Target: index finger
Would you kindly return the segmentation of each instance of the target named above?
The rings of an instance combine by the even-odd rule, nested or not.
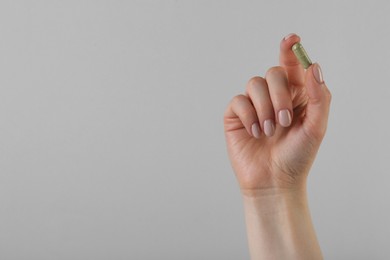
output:
[[[305,78],[304,74],[305,74],[304,70],[298,59],[296,57],[294,53],[291,49],[293,45],[301,40],[299,36],[295,34],[290,34],[283,38],[280,44],[280,56],[279,58],[281,67],[284,67],[287,72],[289,83],[297,87],[304,87]]]

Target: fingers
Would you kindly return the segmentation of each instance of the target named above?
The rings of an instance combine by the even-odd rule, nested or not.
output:
[[[243,95],[238,95],[233,98],[228,107],[226,111],[224,116],[225,120],[238,118],[247,131],[249,135],[253,136],[256,138],[260,138],[260,134],[261,134],[257,115],[255,109],[252,104],[250,100],[247,96]],[[239,129],[241,127],[238,125],[229,130]]]
[[[309,98],[305,113],[306,113],[304,120],[303,128],[306,133],[315,139],[321,140],[325,133],[327,125],[331,98],[331,94],[324,82],[320,66],[317,63],[312,65],[305,71],[294,54],[291,48],[295,43],[300,42],[300,37],[295,34],[289,34],[280,42],[280,65],[286,70],[289,84],[294,87],[306,87],[306,91]]]
[[[281,67],[273,67],[267,71],[266,75],[266,79],[269,86],[269,90],[270,96],[273,106],[275,112],[275,116],[277,119],[277,121],[281,126],[286,127],[290,126],[292,119],[292,100],[287,77],[286,71]]]
[[[290,127],[292,120],[292,103],[290,91],[288,86],[287,75],[285,71],[282,67],[273,67],[267,73],[265,79],[260,77],[253,77],[247,84],[246,90],[247,96],[243,95],[239,95],[233,98],[225,114],[225,118],[238,118],[249,134],[254,137],[259,138],[262,132],[269,137],[273,136],[275,132],[276,124],[278,124],[283,127]],[[234,126],[229,129],[236,129],[241,128],[238,126]]]
[[[320,66],[316,63],[312,65],[305,71],[292,51],[291,48],[293,44],[300,41],[299,36],[292,34],[282,40],[280,47],[280,67],[273,67],[267,71],[265,78],[255,77],[248,82],[246,90],[246,95],[239,95],[233,98],[225,114],[225,118],[229,124],[228,131],[245,128],[249,135],[259,139],[262,132],[269,137],[273,136],[277,125],[286,128],[290,126],[293,120],[293,111],[292,90],[291,86],[296,87],[301,87],[305,96],[303,120],[301,125],[304,132],[310,137],[317,140],[322,140],[326,130],[331,99],[331,94],[324,82]]]
[[[327,126],[330,105],[331,99],[331,94],[324,81],[321,69],[319,65],[315,63],[308,68],[306,75],[306,84],[307,94],[309,98],[308,103],[306,109],[306,114],[303,123],[303,128],[307,135],[316,140],[320,141],[325,134]]]
[[[262,130],[266,136],[273,136],[275,128],[274,111],[268,87],[266,80],[260,77],[254,77],[248,82],[247,86],[246,91],[252,102],[255,108]]]
[[[294,44],[300,41],[300,37],[295,34],[290,34],[283,38],[280,44],[280,55],[279,59],[280,61],[280,65],[287,71],[288,79],[290,84],[296,87],[303,87],[305,83],[305,75],[303,67],[301,65],[291,49]]]

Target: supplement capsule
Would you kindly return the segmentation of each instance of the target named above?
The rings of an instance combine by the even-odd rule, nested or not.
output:
[[[295,43],[292,47],[292,50],[299,61],[304,68],[307,69],[312,63],[308,55],[303,47],[301,43],[297,42],[299,43]]]

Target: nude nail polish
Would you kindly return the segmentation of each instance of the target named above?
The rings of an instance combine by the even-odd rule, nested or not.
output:
[[[269,119],[267,120],[265,120],[263,126],[265,135],[269,137],[273,136],[275,128],[275,126],[273,120]]]
[[[315,63],[313,67],[313,75],[314,77],[317,82],[317,83],[322,84],[324,82],[321,68],[318,63]]]
[[[254,137],[258,139],[259,137],[260,139],[260,128],[258,123],[256,122],[257,123],[253,123],[251,128],[252,134]]]
[[[292,120],[291,115],[289,111],[290,110],[285,109],[280,111],[279,112],[278,117],[280,125],[284,127],[286,127],[290,126]]]

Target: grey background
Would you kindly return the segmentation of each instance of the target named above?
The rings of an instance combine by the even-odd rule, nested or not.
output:
[[[289,32],[298,32],[310,56],[321,64],[326,82],[334,94],[328,132],[309,179],[309,192],[312,215],[323,251],[326,259],[390,259],[389,160],[390,40],[389,36],[390,6],[387,1],[159,1],[0,1],[0,255],[3,259],[248,259],[247,245],[241,198],[225,149],[222,118],[226,105],[233,96],[243,92],[248,78],[263,74],[271,66],[277,65],[279,42]]]

